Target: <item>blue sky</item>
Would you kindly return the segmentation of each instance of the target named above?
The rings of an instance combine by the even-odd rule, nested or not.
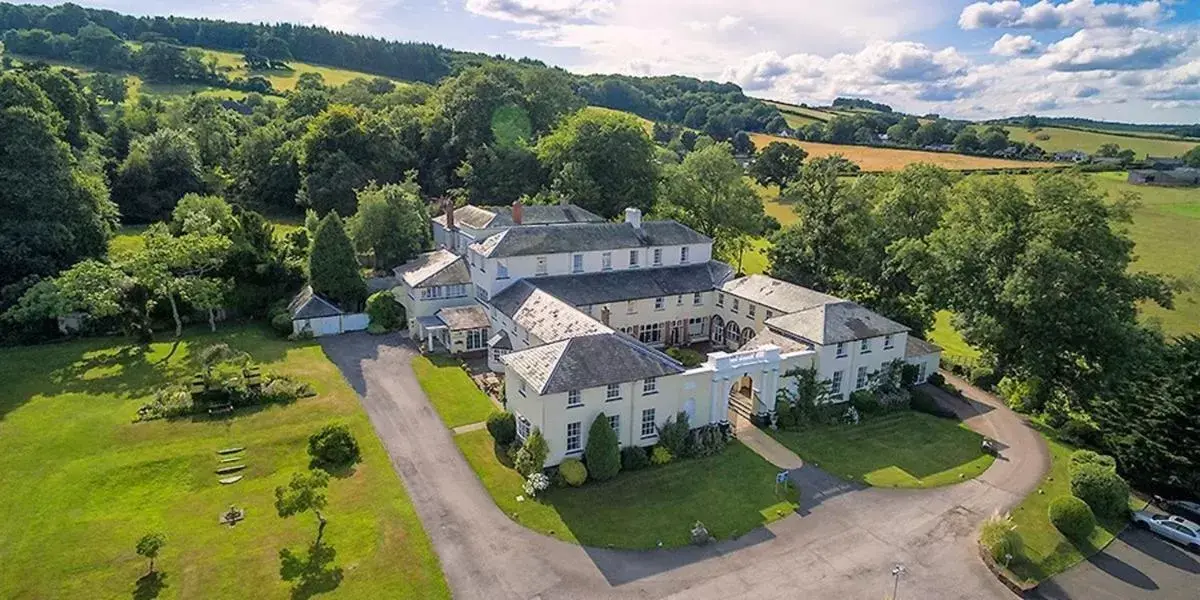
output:
[[[175,14],[247,21],[293,21],[395,39],[428,41],[459,49],[533,57],[579,72],[616,72],[632,74],[684,74],[738,83],[752,95],[794,102],[826,103],[839,95],[856,95],[888,103],[903,111],[979,118],[1028,113],[1077,116],[1139,122],[1200,122],[1200,0],[1006,0],[975,2],[959,0],[202,0],[183,2],[140,0],[98,0],[79,3],[137,14]]]

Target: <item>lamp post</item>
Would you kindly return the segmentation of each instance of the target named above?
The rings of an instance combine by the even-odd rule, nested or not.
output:
[[[902,563],[896,563],[892,569],[891,572],[894,578],[894,586],[891,600],[897,600],[898,596],[898,586],[901,575],[905,573],[906,569]]]

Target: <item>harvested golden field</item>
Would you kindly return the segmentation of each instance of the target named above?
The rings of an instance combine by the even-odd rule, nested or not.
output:
[[[777,141],[799,145],[807,151],[810,157],[820,157],[836,154],[841,154],[859,165],[863,171],[869,172],[898,170],[909,164],[918,163],[927,163],[953,170],[1014,169],[1046,168],[1060,166],[1055,163],[1024,161],[905,149],[833,144],[803,141],[752,132],[751,137],[759,150],[772,142]]]

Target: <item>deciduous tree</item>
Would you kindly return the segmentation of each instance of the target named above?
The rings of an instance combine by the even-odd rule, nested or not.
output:
[[[761,186],[776,185],[784,189],[794,177],[798,176],[804,160],[809,155],[801,146],[784,142],[771,142],[760,152],[747,171]]]

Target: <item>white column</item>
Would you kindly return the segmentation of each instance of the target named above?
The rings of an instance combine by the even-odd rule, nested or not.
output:
[[[709,423],[713,424],[722,422],[724,413],[718,413],[720,401],[721,380],[715,373],[711,381],[711,397]]]
[[[758,408],[759,412],[768,412],[774,409],[775,397],[778,387],[779,372],[777,366],[763,372],[763,382],[760,389],[758,401],[761,406]]]

